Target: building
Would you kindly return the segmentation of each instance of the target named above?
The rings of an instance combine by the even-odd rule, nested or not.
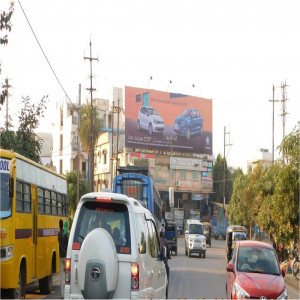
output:
[[[270,153],[268,149],[260,148],[258,151],[255,159],[248,161],[247,162],[247,169],[253,171],[255,167],[259,164],[261,164],[265,169],[269,167],[273,163],[272,158],[272,153]]]

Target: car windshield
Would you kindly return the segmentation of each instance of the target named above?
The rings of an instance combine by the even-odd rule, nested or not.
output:
[[[189,234],[198,234],[203,235],[203,225],[201,224],[190,224],[189,229]]]
[[[182,114],[182,116],[189,117],[191,116],[191,110],[190,109],[186,109]]]
[[[1,182],[0,184],[1,188],[0,214],[0,218],[2,219],[10,217],[12,213],[12,200],[13,199],[9,198],[9,182],[10,176],[8,172],[1,167],[0,174],[0,178]],[[1,159],[1,163],[2,162],[5,160]]]
[[[232,240],[233,238],[233,243],[235,243],[239,240],[246,240],[246,233],[244,232],[233,232],[233,235]]]
[[[276,255],[274,249],[259,247],[239,247],[238,253],[237,266],[237,270],[241,272],[258,273],[277,275],[280,275],[280,271]]]
[[[156,109],[152,108],[148,108],[149,115],[158,115],[158,111],[157,113]]]
[[[84,240],[88,233],[97,228],[102,228],[108,231],[108,232],[112,237],[115,243],[117,253],[131,254],[130,230],[129,217],[127,206],[123,204],[115,203],[110,203],[86,201],[81,207],[76,226],[73,243],[79,243],[80,248]]]

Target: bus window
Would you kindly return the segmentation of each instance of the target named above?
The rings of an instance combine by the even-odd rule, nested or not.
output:
[[[10,198],[9,197],[9,173],[3,173],[1,169],[0,177],[1,175],[1,190],[0,213],[0,218],[6,218],[11,216],[12,207],[12,203]]]

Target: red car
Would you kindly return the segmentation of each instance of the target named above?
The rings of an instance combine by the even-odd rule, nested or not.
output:
[[[279,262],[276,253],[271,245],[261,242],[248,240],[250,241],[238,241],[233,251],[232,258],[226,266],[227,271],[226,290],[227,299],[240,299],[244,298],[259,299],[288,299],[288,295],[283,278],[285,276],[285,272],[280,270]]]

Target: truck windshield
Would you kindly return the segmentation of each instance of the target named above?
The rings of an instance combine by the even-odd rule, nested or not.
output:
[[[189,234],[198,234],[203,235],[203,225],[201,224],[190,224],[189,229]]]
[[[1,173],[0,174],[1,182],[0,180],[1,191],[0,211],[0,219],[2,219],[10,217],[12,212],[12,202],[10,197],[9,199],[9,179],[10,177],[8,173],[3,173],[1,169],[0,171]]]

